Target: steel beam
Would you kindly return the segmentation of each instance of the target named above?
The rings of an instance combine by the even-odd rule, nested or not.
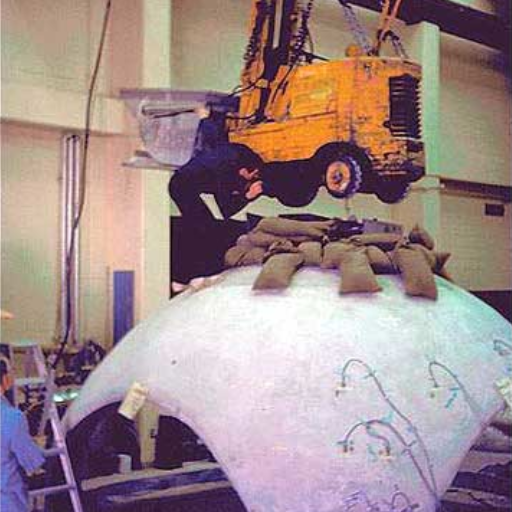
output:
[[[460,4],[450,0],[408,0],[403,2],[399,10],[398,18],[409,24],[425,21],[438,25],[443,32],[488,46],[509,53],[511,33],[510,20],[510,12],[500,16],[491,14],[469,7]],[[350,0],[351,3],[372,10],[380,12],[381,8],[379,0]]]

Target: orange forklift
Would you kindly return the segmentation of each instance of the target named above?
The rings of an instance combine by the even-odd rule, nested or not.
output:
[[[349,47],[343,59],[329,61],[306,50],[310,34],[308,24],[314,0],[253,0],[249,39],[240,85],[235,92],[240,98],[238,112],[228,118],[229,141],[246,145],[262,157],[264,161],[273,163],[273,171],[293,177],[293,168],[309,174],[309,180],[290,181],[290,187],[300,187],[289,206],[301,206],[310,203],[322,185],[336,198],[347,198],[358,192],[374,194],[384,203],[395,203],[404,198],[411,183],[424,176],[424,147],[421,140],[420,97],[421,67],[408,59],[396,35],[390,27],[398,12],[401,0],[385,0],[376,37],[370,42],[346,0],[338,0],[345,12],[358,43]],[[395,57],[379,57],[382,45],[389,38],[399,55]]]

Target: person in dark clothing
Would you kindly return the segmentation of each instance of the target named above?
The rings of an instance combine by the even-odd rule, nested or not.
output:
[[[309,160],[298,160],[291,162],[270,162],[265,164],[257,154],[245,145],[229,143],[225,123],[225,115],[214,111],[207,105],[195,109],[201,120],[198,127],[194,151],[189,162],[176,171],[169,183],[169,194],[176,204],[184,218],[193,222],[199,226],[211,223],[215,218],[200,196],[203,192],[213,195],[223,217],[227,219],[242,209],[251,201],[263,194],[270,197],[275,197],[286,206],[305,206],[315,197],[320,183],[320,174],[312,172]]]
[[[191,157],[197,156],[200,152],[214,150],[219,144],[228,144],[228,136],[225,124],[225,113],[219,112],[206,105],[194,109],[200,119],[194,144],[194,150]]]
[[[214,216],[199,195],[203,193],[213,194],[222,216],[226,219],[238,212],[249,202],[260,196],[263,192],[263,183],[260,177],[260,169],[263,165],[261,158],[255,153],[244,145],[224,143],[199,152],[191,160],[175,172],[169,183],[169,194],[176,204],[183,216],[200,224],[207,223],[214,220]]]

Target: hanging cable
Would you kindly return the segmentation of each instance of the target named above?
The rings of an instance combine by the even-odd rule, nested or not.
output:
[[[68,341],[71,328],[71,285],[72,261],[75,249],[75,243],[78,230],[84,209],[86,197],[87,160],[88,154],[92,115],[94,94],[105,43],[111,8],[112,0],[106,0],[99,45],[88,91],[86,108],[82,158],[80,173],[80,189],[78,210],[73,222],[70,241],[65,263],[66,269],[66,320],[66,326],[65,333],[61,341],[57,352],[51,364],[52,368],[55,369],[61,359]]]
[[[481,417],[481,412],[480,408],[467,390],[467,389],[454,372],[448,367],[442,363],[434,360],[434,361],[429,362],[428,369],[429,374],[435,389],[440,387],[433,370],[434,367],[438,367],[442,369],[446,373],[455,381],[458,387],[455,389],[460,389],[471,411],[479,418]]]
[[[408,455],[416,469],[419,476],[428,491],[434,499],[437,507],[440,507],[439,497],[436,489],[433,487],[424,473],[421,466],[412,452],[411,447],[406,441],[399,430],[391,424],[385,421],[378,419],[372,419],[365,421],[361,421],[352,426],[344,437],[339,443],[345,450],[349,444],[350,438],[360,427],[364,427],[368,435],[385,441],[386,451],[391,451],[391,443],[389,439],[372,431],[372,427],[377,426],[381,426],[390,431],[400,443],[403,447],[402,453],[406,453]]]
[[[512,344],[503,340],[499,339],[494,339],[493,342],[493,350],[503,357],[509,355],[512,351]]]

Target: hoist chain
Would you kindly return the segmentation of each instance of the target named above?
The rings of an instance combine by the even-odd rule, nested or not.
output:
[[[390,38],[394,49],[396,54],[401,58],[405,60],[406,60],[410,59],[406,51],[400,38],[396,33],[392,31],[388,31],[388,32],[385,38]]]
[[[308,25],[311,14],[313,8],[314,0],[308,0],[306,6],[300,8],[300,15],[301,17],[300,26],[298,29],[297,33],[291,54],[291,64],[296,63],[303,54],[303,50],[309,33]]]
[[[346,19],[353,36],[358,44],[367,56],[372,53],[372,46],[369,38],[364,28],[359,21],[352,7],[347,0],[338,0],[343,10]]]
[[[249,69],[255,59],[257,54],[260,49],[261,40],[261,34],[263,30],[264,24],[269,12],[269,7],[266,0],[260,0],[256,5],[257,12],[252,31],[244,55],[245,69]]]
[[[400,36],[393,31],[389,29],[384,36],[384,41],[389,38],[397,56],[405,60],[410,59],[405,49],[401,40]],[[383,10],[385,5],[384,0],[379,0],[379,7]]]

